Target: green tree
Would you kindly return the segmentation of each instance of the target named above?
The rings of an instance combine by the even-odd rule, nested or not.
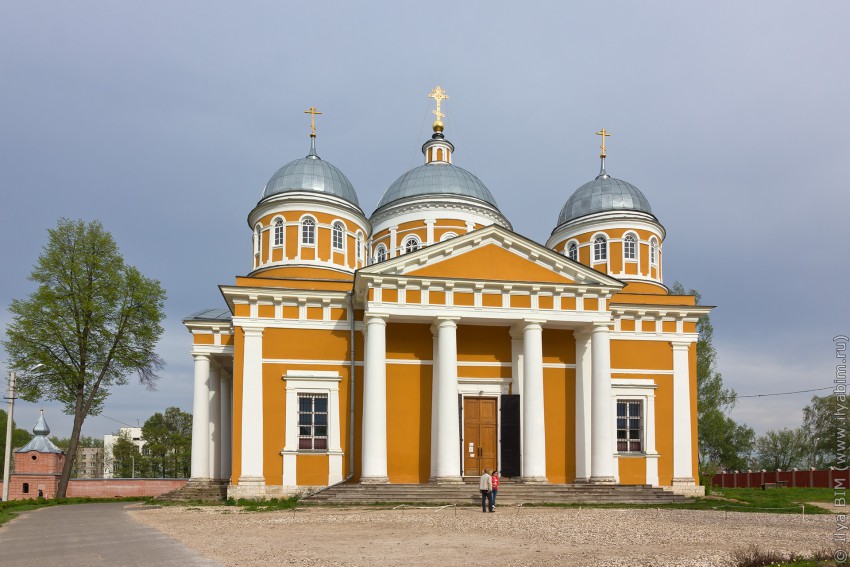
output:
[[[756,440],[756,449],[758,456],[758,465],[762,468],[768,470],[774,470],[778,469],[787,470],[803,465],[808,452],[806,435],[803,427],[794,429],[785,428],[780,430],[771,430]]]
[[[32,437],[32,433],[24,429],[18,428],[13,419],[12,442],[12,446],[11,450],[13,451],[26,445]],[[5,455],[6,431],[8,416],[6,410],[0,410],[0,460]],[[13,467],[14,458],[13,456],[9,467]]]
[[[156,413],[148,419],[142,427],[143,437],[146,442],[145,448],[148,449],[148,460],[151,466],[151,476],[182,478],[188,476],[190,471],[191,432],[192,416],[176,407],[169,407],[162,413]]]
[[[38,288],[24,300],[14,300],[9,308],[14,320],[7,328],[7,340],[3,343],[11,359],[11,366],[21,372],[18,382],[19,396],[29,401],[47,398],[64,403],[66,413],[75,415],[68,450],[56,497],[64,498],[74,463],[82,427],[86,417],[100,412],[111,387],[128,383],[128,374],[137,373],[141,383],[152,389],[158,378],[155,372],[164,366],[153,348],[161,334],[165,293],[158,281],[144,277],[136,268],[126,265],[113,238],[98,221],[87,222],[59,219],[56,228],[49,230],[49,238],[29,277]],[[38,363],[45,364],[37,373],[24,372]]]
[[[813,396],[810,404],[804,408],[804,417],[803,426],[807,438],[809,458],[805,461],[811,466],[822,468],[833,466],[844,466],[844,458],[847,453],[847,435],[850,430],[850,413],[847,409],[846,402],[841,402],[837,395],[822,396]]]
[[[119,435],[113,446],[112,456],[113,460],[111,464],[114,476],[120,478],[130,478],[143,475],[137,473],[142,462],[141,455],[137,446],[125,435]]]
[[[747,468],[747,464],[754,447],[755,433],[749,426],[737,423],[725,414],[736,404],[736,394],[733,389],[724,387],[722,376],[716,367],[717,353],[712,343],[713,337],[713,327],[709,315],[703,315],[697,322],[698,341],[696,347],[698,442],[700,470],[712,465],[732,469],[742,470]],[[693,289],[686,291],[680,282],[675,282],[671,288],[671,293],[675,295],[693,295],[697,305],[701,304],[701,294]]]

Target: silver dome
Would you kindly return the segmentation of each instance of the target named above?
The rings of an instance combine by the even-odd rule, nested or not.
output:
[[[446,163],[432,163],[424,164],[409,171],[397,179],[386,191],[378,204],[378,208],[401,199],[425,195],[460,195],[475,198],[486,202],[498,209],[496,201],[485,185],[474,175],[465,169]]]
[[[295,191],[314,191],[337,196],[359,206],[357,195],[350,181],[337,167],[318,157],[314,146],[307,157],[295,160],[281,167],[270,179],[265,186],[261,200],[276,194]]]
[[[561,210],[558,221],[558,226],[577,218],[598,212],[623,210],[638,211],[653,214],[647,199],[640,190],[630,183],[611,177],[603,171],[597,178],[583,185],[573,193]]]

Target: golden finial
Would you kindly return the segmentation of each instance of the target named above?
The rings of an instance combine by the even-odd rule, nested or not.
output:
[[[315,120],[315,116],[323,113],[319,111],[318,112],[315,106],[311,106],[309,109],[304,111],[305,114],[311,114],[311,138],[315,138],[316,136]]]
[[[601,131],[596,133],[596,135],[600,135],[602,138],[602,143],[601,148],[602,152],[600,156],[601,158],[605,158],[606,156],[606,151],[605,138],[612,136],[603,128]]]
[[[436,100],[436,110],[431,111],[437,116],[437,120],[433,123],[433,128],[435,132],[442,132],[444,124],[440,119],[446,116],[441,111],[441,102],[444,100],[449,98],[445,93],[447,92],[438,86],[429,93],[428,97]]]

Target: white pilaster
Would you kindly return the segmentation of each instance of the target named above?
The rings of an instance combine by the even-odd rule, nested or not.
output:
[[[435,240],[435,227],[436,219],[425,219],[426,229],[426,244],[429,245],[433,244]]]
[[[645,443],[646,463],[646,483],[653,486],[659,486],[658,469],[658,460],[659,456],[656,450],[655,418],[655,396],[654,391],[646,398],[647,409],[645,413],[646,425],[645,423],[646,439]]]
[[[193,354],[194,360],[194,383],[193,406],[192,439],[191,468],[191,479],[206,480],[210,478],[209,461],[209,394],[210,356],[206,354]]]
[[[591,334],[589,330],[574,331],[576,345],[575,396],[575,417],[576,437],[575,441],[576,457],[576,475],[575,482],[588,482],[591,475],[591,383],[592,363]]]
[[[610,366],[610,338],[607,322],[594,325],[591,337],[591,413],[591,483],[615,483],[614,456],[614,419],[612,409],[612,390]]]
[[[431,417],[431,446],[430,477],[431,481],[435,481],[437,474],[438,450],[438,413],[437,409],[439,406],[439,368],[438,327],[436,323],[431,325],[432,337],[432,394]]]
[[[220,368],[217,364],[213,364],[210,371],[209,386],[209,459],[210,461],[209,470],[211,478],[216,479],[221,479],[221,412],[220,389]]]
[[[512,388],[511,393],[519,396],[522,401],[523,383],[523,331],[521,326],[515,326],[510,329],[512,360]],[[520,402],[520,424],[524,423],[524,415],[523,404]],[[523,455],[523,439],[520,435],[520,455]]]
[[[387,483],[387,440],[386,417],[386,317],[371,315],[367,315],[365,330],[365,346],[363,407],[361,483]]]
[[[390,227],[390,242],[388,254],[388,258],[392,258],[398,256],[399,254],[397,250],[398,243],[397,242],[397,226]]]
[[[688,485],[692,487],[695,483],[692,462],[693,456],[692,447],[691,406],[689,360],[689,342],[672,342],[673,356],[673,433],[674,440],[673,457],[673,485]]]
[[[462,482],[460,475],[460,444],[457,373],[457,319],[439,317],[435,323],[438,331],[438,404],[436,408],[437,418],[437,452],[436,483],[451,483]]]
[[[263,398],[262,375],[262,338],[264,329],[260,327],[243,327],[244,337],[243,369],[242,376],[242,400],[241,465],[241,474],[239,480],[240,485],[265,485],[263,469]]]
[[[222,369],[220,374],[221,426],[221,478],[226,480],[231,478],[232,470],[232,377],[227,370]]]
[[[523,440],[522,463],[522,477],[525,482],[548,482],[546,474],[544,399],[542,351],[542,327],[540,321],[528,320],[523,323],[523,389],[522,400],[523,412],[522,435]]]

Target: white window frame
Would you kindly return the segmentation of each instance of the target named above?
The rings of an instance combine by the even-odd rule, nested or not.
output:
[[[339,393],[341,378],[340,373],[328,371],[289,370],[283,377],[286,392],[285,445],[281,453],[283,457],[283,475],[282,482],[284,486],[293,487],[297,485],[297,457],[313,455],[320,456],[328,455],[329,461],[328,485],[343,481],[340,423],[341,417]],[[328,399],[328,437],[327,450],[299,450],[299,394],[326,394]]]
[[[408,236],[403,240],[402,248],[405,254],[414,252],[420,250],[422,247],[421,240],[416,236]],[[412,243],[415,243],[415,249],[409,249]]]
[[[343,252],[345,251],[346,237],[346,228],[344,223],[339,220],[334,220],[331,225],[331,232],[332,248],[334,251]]]
[[[571,240],[567,242],[567,243],[564,249],[564,255],[569,258],[575,261],[579,261],[579,246],[577,240]],[[573,247],[575,251],[575,256],[573,259],[571,253]]]
[[[592,251],[593,263],[607,263],[608,259],[609,245],[609,239],[607,235],[603,234],[595,234],[591,240],[592,246]],[[602,253],[600,258],[599,240],[601,240],[604,247],[600,249]]]
[[[358,264],[362,263],[363,251],[363,235],[361,231],[357,231],[355,239],[356,251],[356,261]]]
[[[643,399],[618,398],[616,402],[615,421],[615,430],[617,434],[616,440],[615,451],[621,454],[645,454],[645,416],[646,412],[645,403]],[[639,450],[632,450],[630,447],[633,441],[630,435],[633,430],[636,430],[638,434],[637,442],[639,445]],[[620,438],[618,433],[622,430],[626,432],[625,442],[627,447],[624,451],[619,448]],[[618,410],[622,404],[625,408],[625,415],[621,418]],[[638,427],[634,429],[631,426],[631,420],[638,419]],[[632,412],[634,406],[638,407],[639,415],[633,417]],[[624,429],[619,427],[620,418],[626,421]]]
[[[445,232],[440,238],[440,242],[442,242],[458,236],[455,232]]]
[[[258,223],[255,227],[254,232],[254,255],[259,258],[261,256],[262,248],[262,225]]]
[[[315,247],[317,242],[317,224],[316,219],[311,216],[305,216],[300,219],[299,226],[299,242],[301,247]],[[308,235],[305,232],[305,226],[312,226],[309,237],[311,241],[307,243],[306,239]]]
[[[658,265],[659,248],[657,240],[655,236],[651,237],[649,242],[650,252],[650,263],[653,267]]]
[[[280,247],[284,246],[285,224],[283,218],[279,217],[274,219],[272,224],[273,228],[273,247]]]
[[[653,379],[643,378],[612,378],[612,414],[614,421],[612,425],[612,440],[615,451],[615,458],[646,458],[646,483],[653,486],[659,486],[658,471],[658,463],[659,455],[656,450],[656,433],[655,422],[656,418],[655,405],[655,393],[657,386]],[[642,439],[643,444],[641,453],[616,451],[617,445],[616,433],[617,401],[643,401]],[[618,465],[615,469],[617,483],[619,481]],[[646,374],[651,374],[652,370],[645,370]]]
[[[379,263],[387,260],[387,247],[383,244],[379,244],[375,249],[375,263]]]
[[[639,238],[635,233],[629,232],[624,235],[623,240],[623,258],[624,262],[638,262],[639,258]],[[633,244],[631,257],[627,254],[629,238],[631,238]]]

